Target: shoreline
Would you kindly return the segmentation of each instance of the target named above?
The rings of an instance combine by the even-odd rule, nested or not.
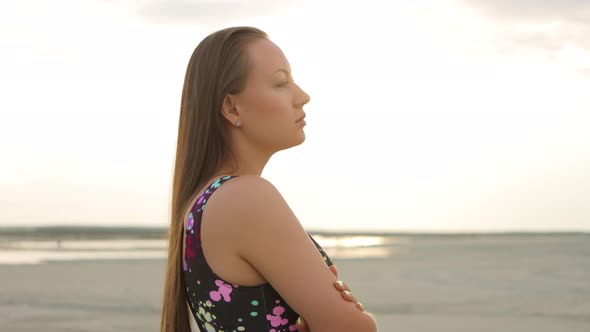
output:
[[[161,227],[105,226],[61,226],[31,226],[27,227],[17,226],[0,226],[0,240],[20,239],[24,238],[31,239],[105,239],[121,238],[130,239],[167,239],[168,227]],[[329,237],[344,236],[371,236],[394,237],[398,236],[424,238],[426,237],[449,238],[496,237],[541,236],[577,236],[590,238],[590,231],[487,231],[475,232],[471,231],[463,232],[450,232],[433,231],[429,232],[417,231],[388,231],[384,232],[372,231],[344,231],[340,232],[308,229],[309,234]]]

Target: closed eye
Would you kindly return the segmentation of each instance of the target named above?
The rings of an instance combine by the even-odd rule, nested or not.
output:
[[[280,86],[281,87],[293,82],[295,81],[293,80],[289,81],[286,81],[276,86]]]

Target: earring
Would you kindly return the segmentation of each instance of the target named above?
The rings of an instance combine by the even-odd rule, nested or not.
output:
[[[235,124],[237,127],[240,127],[240,122],[238,119]]]

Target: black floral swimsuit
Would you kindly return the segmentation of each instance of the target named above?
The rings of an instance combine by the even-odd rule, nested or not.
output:
[[[297,331],[296,320],[299,316],[268,282],[264,284],[255,286],[246,286],[229,283],[213,272],[203,255],[200,238],[201,234],[200,229],[202,212],[206,202],[215,190],[226,181],[237,176],[225,176],[218,179],[209,186],[191,209],[185,229],[185,257],[183,271],[189,305],[200,330],[204,332],[222,331],[227,332],[247,331],[258,332],[276,332]],[[333,265],[331,260],[318,243],[308,234],[329,266]]]

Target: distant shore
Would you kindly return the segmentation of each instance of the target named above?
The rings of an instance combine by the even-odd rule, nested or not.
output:
[[[52,239],[102,239],[107,238],[111,239],[115,238],[136,239],[163,239],[167,237],[168,228],[167,227],[99,226],[38,226],[24,227],[0,226],[0,240],[20,239],[24,238],[31,239],[45,240]],[[307,231],[313,235],[330,236],[398,236],[421,237],[453,237],[510,236],[531,236],[562,235],[590,237],[590,232],[578,231],[518,231],[462,232],[447,232],[435,231],[431,232],[405,231],[399,231],[395,232],[387,231],[383,232],[375,231],[339,231],[341,232],[308,229]]]

